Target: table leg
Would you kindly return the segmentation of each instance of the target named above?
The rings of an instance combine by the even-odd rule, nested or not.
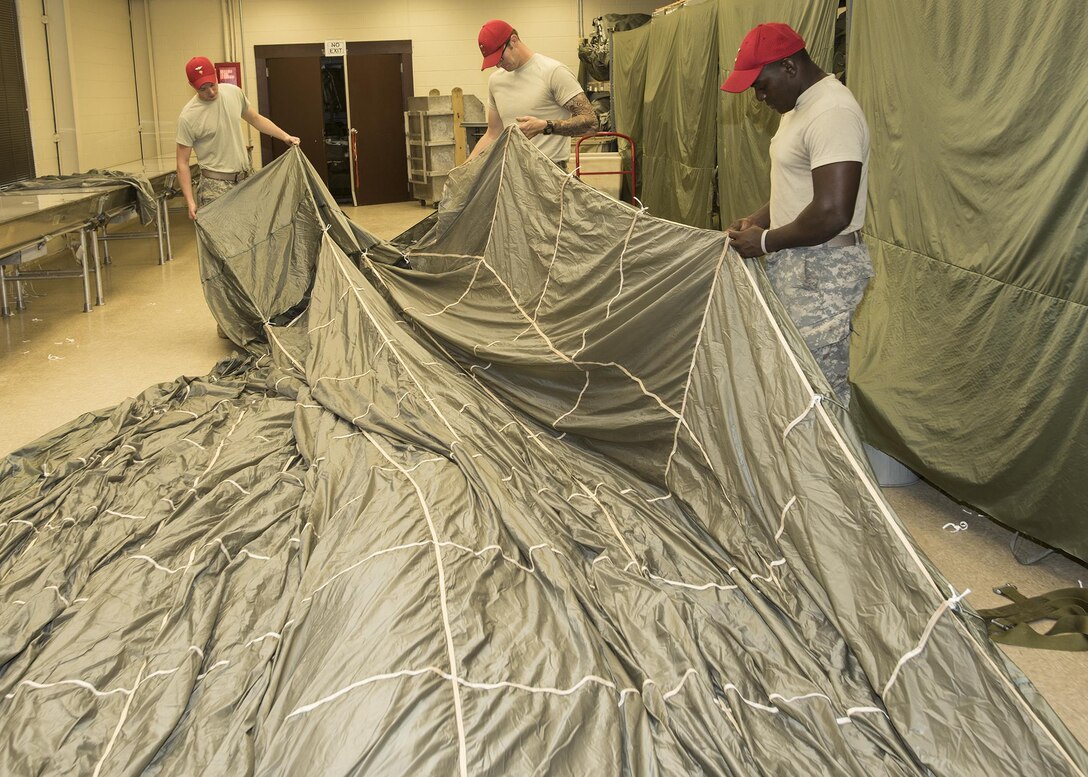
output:
[[[158,245],[159,257],[158,264],[162,265],[166,263],[165,247],[163,231],[163,211],[161,207],[156,208],[156,219],[155,221]]]
[[[91,225],[85,225],[80,231],[80,239],[82,258],[82,274],[84,294],[84,312],[91,312],[89,273],[89,264],[91,259],[87,242],[87,233],[95,228]]]
[[[99,243],[97,229],[91,231],[91,237],[93,241],[93,254],[96,290],[96,305],[104,305],[103,289],[101,275],[102,266],[100,262]],[[106,242],[106,252],[108,256],[108,242]]]
[[[161,202],[161,209],[165,233],[167,250],[166,248],[167,261],[172,261],[173,256],[172,254],[171,233],[169,217],[168,199],[164,198]]]
[[[6,317],[12,315],[8,303],[6,288],[6,272],[3,266],[0,266],[0,314]]]
[[[110,250],[108,238],[108,220],[103,222],[102,227],[102,233],[104,246],[103,250],[104,254],[102,261],[107,265],[112,263],[112,258],[110,254]]]
[[[17,265],[13,267],[13,275],[15,276],[16,298],[16,309],[20,311],[25,310],[25,303],[23,295],[22,283],[19,277],[20,273]]]

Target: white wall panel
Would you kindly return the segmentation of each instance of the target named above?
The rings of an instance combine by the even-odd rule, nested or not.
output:
[[[70,43],[70,63],[73,80],[73,99],[81,170],[111,167],[140,158],[136,93],[133,70],[133,59],[127,0],[86,0],[68,3],[68,36]]]
[[[42,22],[42,0],[18,0],[17,9],[27,97],[36,175],[54,175],[59,173],[57,148],[54,138],[55,133],[45,32],[45,26]]]
[[[143,0],[150,25],[150,54],[153,67],[158,120],[157,127],[161,151],[164,156],[174,155],[176,146],[176,120],[183,106],[195,94],[185,76],[184,66],[193,56],[206,56],[214,62],[225,60],[223,11],[221,0]],[[245,79],[246,93],[255,100],[251,73]]]
[[[434,88],[446,94],[457,85],[469,94],[486,95],[487,72],[480,73],[481,60],[476,42],[480,26],[491,18],[503,18],[517,28],[532,49],[560,60],[577,72],[578,0],[510,0],[506,2],[459,2],[455,0],[324,0],[320,2],[299,2],[295,0],[244,0],[245,43],[251,79],[253,45],[318,42],[328,39],[344,39],[349,41],[412,40],[415,94],[424,95]]]

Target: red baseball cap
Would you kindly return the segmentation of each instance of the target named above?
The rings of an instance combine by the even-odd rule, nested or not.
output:
[[[514,32],[513,28],[503,20],[490,20],[483,25],[478,36],[479,51],[484,55],[482,70],[495,66],[501,57],[505,46]]]
[[[720,88],[725,92],[740,93],[751,87],[765,65],[775,62],[796,53],[805,48],[805,41],[788,25],[781,23],[765,23],[757,26],[747,33],[741,44],[732,71]]]
[[[190,84],[193,88],[198,89],[205,84],[214,83],[218,83],[216,71],[212,62],[205,57],[193,57],[186,65],[186,74]]]

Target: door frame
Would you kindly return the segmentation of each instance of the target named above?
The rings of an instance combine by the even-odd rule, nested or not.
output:
[[[258,104],[257,111],[266,116],[270,103],[266,60],[271,58],[324,57],[324,42],[314,43],[277,44],[254,46],[254,56]],[[347,41],[347,56],[366,54],[400,54],[402,97],[403,107],[407,111],[408,99],[414,95],[414,76],[412,64],[412,40],[388,40],[384,41]],[[260,142],[262,166],[271,154],[271,139],[260,132]],[[350,103],[350,92],[346,96]]]

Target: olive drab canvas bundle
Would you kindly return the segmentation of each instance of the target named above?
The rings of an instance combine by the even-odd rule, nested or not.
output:
[[[739,260],[724,235],[664,221],[610,199],[558,169],[518,132],[508,131],[480,159],[451,173],[435,227],[407,250],[377,240],[344,218],[296,148],[201,211],[202,272],[209,303],[223,328],[247,351],[202,377],[161,384],[110,410],[86,415],[8,457],[0,470],[0,768],[6,774],[647,774],[993,775],[1013,763],[1021,774],[1078,775],[1088,771],[1086,753],[986,635],[986,625],[921,555],[881,496],[814,363],[756,263]]]

